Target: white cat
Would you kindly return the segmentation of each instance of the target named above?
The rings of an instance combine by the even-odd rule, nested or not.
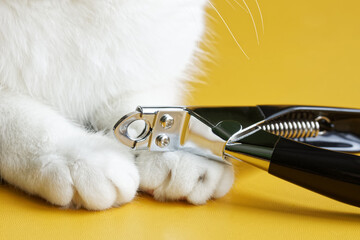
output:
[[[138,189],[151,193],[158,200],[173,200],[184,199],[195,204],[205,203],[208,199],[221,197],[229,190],[233,182],[233,168],[191,154],[180,152],[159,153],[143,152],[135,158],[134,154],[115,140],[111,130],[115,122],[123,115],[134,110],[137,105],[155,106],[179,105],[186,86],[185,79],[190,79],[187,73],[192,67],[195,52],[204,32],[204,10],[207,0],[4,0],[0,0],[0,174],[3,179],[31,194],[39,195],[55,205],[81,207],[97,210],[120,205],[132,200]]]

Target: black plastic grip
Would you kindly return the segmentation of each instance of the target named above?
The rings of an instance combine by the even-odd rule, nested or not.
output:
[[[348,204],[354,205],[360,207],[360,157],[353,155],[331,151],[290,140],[281,137],[276,145],[275,149],[271,158],[271,162],[269,168],[269,173],[273,175],[303,187],[326,196]]]

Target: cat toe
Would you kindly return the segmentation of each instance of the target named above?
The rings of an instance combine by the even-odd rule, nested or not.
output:
[[[102,210],[121,205],[131,201],[136,194],[139,182],[139,177],[135,165],[130,161],[123,159],[121,153],[111,152],[104,153],[95,153],[92,157],[85,160],[77,161],[70,167],[74,184],[74,186],[76,193],[74,196],[73,203],[78,207],[84,207],[91,210]]]
[[[120,148],[118,144],[104,136],[98,135],[91,135],[84,138],[79,138],[77,142],[63,145],[61,148],[51,154],[41,156],[38,162],[42,164],[36,168],[28,175],[35,176],[32,183],[26,184],[28,192],[36,194],[44,198],[53,204],[65,207],[73,207],[78,208],[83,207],[90,210],[102,210],[121,205],[131,201],[136,194],[139,183],[139,175],[132,154]]]
[[[195,186],[191,192],[187,197],[188,202],[196,205],[205,204],[208,199],[213,198],[218,198],[222,197],[229,191],[232,186],[234,180],[234,176],[232,166],[228,166],[224,165],[222,171],[217,170],[216,167],[209,167],[207,173],[199,177],[199,178]]]
[[[231,166],[226,165],[187,153],[177,152],[172,153],[148,154],[141,154],[137,157],[136,162],[141,177],[140,184],[140,190],[147,192],[151,192],[155,199],[162,201],[171,200],[186,200],[191,203],[196,205],[206,203],[209,199],[221,197],[227,193],[231,187],[234,179],[233,170]]]
[[[40,168],[36,173],[37,177],[34,179],[32,184],[29,183],[28,192],[36,194],[44,198],[51,203],[56,205],[63,206],[69,206],[72,200],[74,192],[72,178],[69,169],[66,164],[66,160],[63,156],[55,155],[46,155],[41,157],[42,166]]]

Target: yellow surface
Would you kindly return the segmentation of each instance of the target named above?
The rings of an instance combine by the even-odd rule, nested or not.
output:
[[[259,2],[264,17],[264,34],[262,34],[261,23],[256,4],[253,0],[247,0],[248,5],[253,14],[259,32],[260,44],[258,46],[250,16],[232,0],[233,8],[223,0],[218,0],[213,3],[221,13],[241,45],[249,56],[249,61],[240,51],[223,24],[213,10],[208,10],[214,20],[209,21],[216,35],[208,38],[212,61],[204,64],[208,71],[207,76],[200,78],[207,84],[194,84],[195,90],[187,104],[195,105],[309,104],[331,106],[360,107],[359,91],[360,87],[359,59],[360,53],[360,2],[354,0],[350,1],[296,1],[276,0]],[[0,185],[0,239],[173,239],[360,239],[360,209],[337,202],[275,178],[259,170],[241,163],[236,163],[237,180],[231,192],[225,197],[202,206],[193,206],[182,203],[159,203],[146,196],[138,196],[135,201],[120,208],[99,212],[91,212],[83,210],[62,210],[49,205],[43,201],[26,195],[5,185]]]

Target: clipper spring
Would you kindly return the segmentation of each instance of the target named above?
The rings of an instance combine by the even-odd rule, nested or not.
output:
[[[321,129],[321,123],[323,122],[330,125],[330,121],[327,117],[319,116],[314,120],[302,119],[296,119],[276,120],[268,122],[260,126],[262,130],[267,131],[273,134],[286,138],[314,138],[324,133],[326,131]]]

